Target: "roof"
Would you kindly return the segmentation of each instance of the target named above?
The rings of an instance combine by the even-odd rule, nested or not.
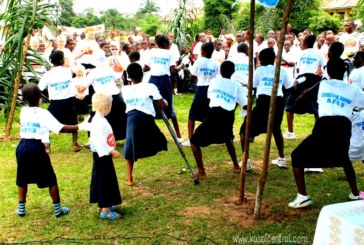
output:
[[[345,9],[352,8],[356,7],[358,3],[361,0],[322,0],[320,6],[321,4],[321,9],[325,10],[338,9]]]

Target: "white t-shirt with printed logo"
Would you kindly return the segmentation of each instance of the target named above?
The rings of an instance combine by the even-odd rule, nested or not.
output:
[[[191,75],[198,77],[197,82],[197,86],[209,86],[211,79],[217,76],[220,72],[220,63],[217,62],[212,59],[209,59],[205,57],[199,57],[194,64],[191,69]]]
[[[256,69],[254,76],[253,83],[253,87],[257,89],[256,94],[257,98],[260,95],[266,95],[271,96],[272,94],[272,90],[274,82],[275,66],[271,65],[267,65],[269,66],[261,66]],[[283,86],[287,89],[292,88],[293,84],[289,77],[287,73],[284,69],[280,70],[279,84],[277,94],[277,96],[283,96],[283,92],[282,88]]]
[[[349,76],[349,82],[350,82],[354,85],[362,89],[364,88],[364,65],[363,67],[357,68],[352,71]],[[364,105],[362,106],[363,108],[364,106]]]
[[[303,50],[301,55],[297,62],[297,69],[299,69],[299,74],[304,74],[308,73],[311,74],[315,74],[319,67],[323,68],[326,64],[326,60],[323,54],[313,48],[309,48],[304,50]]]
[[[352,133],[350,141],[349,156],[350,160],[364,160],[364,111],[360,111],[362,112],[357,112],[353,113],[351,118],[352,126]]]
[[[39,81],[38,86],[42,92],[46,88],[48,88],[49,100],[58,100],[67,99],[75,96],[75,89],[71,86],[72,76],[72,70],[68,67],[58,66],[53,68],[44,74]]]
[[[148,53],[148,57],[146,59],[146,65],[150,67],[150,71],[149,71],[151,76],[161,76],[166,75],[170,76],[170,68],[172,65],[176,65],[177,59],[176,61],[176,56],[174,56],[171,50],[156,48],[155,49],[151,49]]]
[[[49,140],[49,131],[51,131],[58,134],[64,126],[64,125],[59,122],[48,110],[38,107],[22,107],[20,114],[20,136],[22,139],[26,139]]]
[[[240,84],[226,78],[218,77],[211,80],[210,85],[208,89],[208,97],[210,100],[210,105],[209,103],[210,108],[215,107],[220,107],[228,111],[234,111],[237,103],[243,107],[247,104],[247,96]]]
[[[105,118],[98,115],[95,115],[92,120],[91,124],[90,139],[90,147],[91,151],[95,152],[101,157],[110,155],[111,151],[115,150],[116,146],[116,142],[114,136],[111,126]]]
[[[109,95],[115,95],[120,93],[120,91],[116,85],[117,76],[113,69],[110,67],[105,66],[101,66],[91,70],[91,71],[87,76],[86,81],[85,83],[86,87],[93,85],[95,92],[100,92],[105,93]]]
[[[235,53],[234,55],[227,59],[235,64],[235,71],[231,78],[231,80],[235,81],[242,84],[246,85],[248,84],[249,70],[249,57],[243,53]]]
[[[362,107],[364,103],[364,92],[357,87],[347,83],[341,80],[331,79],[333,80],[325,80],[321,81],[318,93],[318,100],[317,100],[319,107],[318,113],[320,117],[323,116],[344,116],[351,120],[352,111],[354,107]]]
[[[153,104],[153,100],[158,100],[163,99],[158,89],[154,84],[148,83],[140,83],[138,84],[123,86],[122,90],[124,101],[126,104],[126,113],[132,110],[138,110],[154,117],[157,116]]]

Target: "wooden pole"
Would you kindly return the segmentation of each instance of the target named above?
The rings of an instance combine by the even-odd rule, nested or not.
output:
[[[278,44],[278,51],[275,71],[274,80],[274,84],[272,90],[272,94],[270,104],[269,117],[268,121],[268,125],[265,143],[265,149],[264,154],[262,171],[258,181],[257,187],[256,200],[254,214],[255,218],[259,219],[261,215],[261,211],[263,192],[267,177],[268,169],[268,164],[270,149],[272,134],[275,109],[276,100],[279,81],[279,78],[281,66],[280,66],[282,58],[282,54],[284,39],[287,27],[287,26],[293,3],[293,0],[288,0],[285,12],[283,17],[279,43]]]
[[[239,191],[239,202],[241,205],[244,201],[245,187],[245,183],[246,165],[248,156],[249,148],[250,128],[251,122],[251,118],[253,99],[252,93],[253,75],[254,68],[253,57],[253,51],[254,44],[253,46],[255,23],[255,0],[251,0],[250,9],[250,18],[249,41],[249,48],[248,52],[249,60],[249,67],[248,90],[248,99],[247,112],[246,121],[245,138],[243,143],[244,145],[244,151],[241,170],[240,174]]]

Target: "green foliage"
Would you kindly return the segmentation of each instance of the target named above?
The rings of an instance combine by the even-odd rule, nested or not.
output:
[[[126,21],[124,17],[121,13],[119,13],[117,9],[109,9],[101,13],[101,20],[105,25],[105,29],[108,30],[125,29]]]
[[[101,19],[95,15],[95,10],[92,8],[87,8],[83,13],[79,15],[75,15],[73,20],[72,22],[72,26],[78,28],[84,28],[88,26],[91,26],[101,24],[103,23]]]
[[[156,14],[160,11],[160,7],[157,4],[157,3],[152,0],[144,0],[143,7],[139,8],[136,15],[141,16],[139,15],[150,14]]]
[[[73,0],[59,0],[59,3],[61,7],[61,15],[59,19],[60,24],[63,26],[71,26],[72,24],[73,19],[76,14],[73,10]]]
[[[316,33],[320,33],[324,31],[331,30],[336,33],[336,32],[342,28],[343,24],[343,22],[338,15],[331,15],[323,11],[320,11],[320,15],[316,17],[311,17],[311,23],[309,27],[312,31]]]
[[[351,19],[356,20],[360,20],[363,24],[364,22],[364,1],[362,0],[360,1],[359,1],[356,7],[352,9],[351,14],[350,12],[351,18]],[[363,25],[360,27],[359,27],[358,31],[363,31],[364,28]]]
[[[294,31],[297,32],[303,31],[304,29],[308,28],[314,18],[319,16],[321,12],[319,12],[319,0],[293,0],[293,6],[289,21]],[[276,8],[267,8],[263,6],[258,3],[256,4],[255,23],[255,31],[265,34],[270,30],[276,30],[281,28],[282,19],[286,6],[287,0],[280,0]],[[240,7],[238,13],[233,15],[236,25],[238,29],[249,29],[250,9],[250,3],[244,3],[239,5]]]
[[[1,54],[1,58],[2,64],[0,68],[0,86],[3,91],[0,95],[3,102],[0,106],[4,109],[6,118],[8,119],[14,91],[14,89],[16,94],[15,82],[18,78],[21,84],[27,83],[27,77],[23,77],[24,72],[32,73],[37,83],[38,75],[33,69],[32,64],[36,64],[45,65],[46,62],[37,51],[31,50],[26,51],[27,45],[27,38],[34,29],[41,29],[45,26],[51,29],[54,29],[51,25],[54,14],[54,5],[44,4],[38,4],[37,1],[25,0],[8,0],[4,13],[0,13],[0,18],[3,22],[3,26],[7,26],[7,30],[2,34],[5,41],[4,49]],[[23,55],[25,51],[25,56]]]
[[[161,22],[159,17],[155,15],[151,14],[145,14],[143,17],[143,18],[140,23],[140,26],[143,32],[151,36],[155,36],[157,32],[157,31],[161,26]]]
[[[231,29],[231,20],[234,13],[238,10],[237,5],[233,6],[236,0],[204,0],[205,26],[204,24],[205,29],[210,29],[215,37],[220,34],[220,30],[223,28],[227,29]]]

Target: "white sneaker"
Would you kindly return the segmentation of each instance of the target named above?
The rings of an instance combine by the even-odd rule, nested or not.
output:
[[[294,132],[288,132],[287,130],[287,132],[283,134],[283,138],[285,139],[292,140],[296,139],[296,136]]]
[[[191,145],[190,140],[185,140],[187,141],[182,142],[181,146],[182,144],[182,146],[191,147]]]
[[[311,173],[315,172],[319,173],[323,173],[325,171],[321,168],[304,168],[304,172],[306,173],[307,172],[313,172]]]
[[[278,158],[271,161],[272,163],[273,164],[281,168],[286,168],[286,162],[285,158],[282,158],[278,157]]]
[[[306,196],[299,194],[298,193],[296,199],[288,204],[289,207],[294,208],[302,208],[311,205],[312,203],[311,197],[307,195],[308,196]]]
[[[364,192],[360,191],[358,196],[354,196],[351,192],[349,195],[349,199],[354,200],[363,200],[364,198]]]
[[[252,170],[252,166],[250,160],[251,159],[247,159],[246,167],[246,171],[251,171]],[[242,166],[242,162],[241,160],[238,164],[241,168]]]
[[[177,140],[179,144],[180,143],[184,142],[184,139],[182,138],[178,138],[177,136]]]

